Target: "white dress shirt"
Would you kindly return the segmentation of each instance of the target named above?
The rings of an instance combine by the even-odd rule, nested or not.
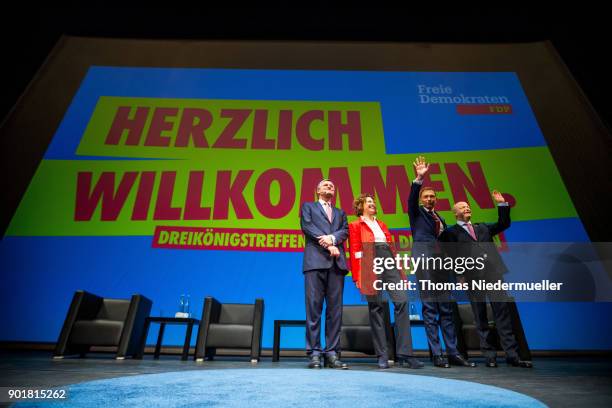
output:
[[[387,242],[386,236],[380,226],[376,220],[376,217],[374,217],[374,220],[370,220],[370,219],[364,216],[361,216],[361,218],[370,228],[373,232],[374,234],[375,242]]]
[[[332,221],[333,219],[333,207],[332,207],[330,202],[326,202],[325,200],[321,199],[318,200],[322,206],[324,210],[324,212],[326,212],[325,208],[328,204],[332,211]],[[335,236],[330,234],[330,235],[327,236],[330,237],[332,241],[332,245],[336,246],[336,240]]]

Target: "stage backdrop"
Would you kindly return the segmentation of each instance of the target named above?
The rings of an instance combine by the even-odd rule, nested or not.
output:
[[[322,178],[331,178],[337,186],[337,203],[353,221],[352,199],[362,191],[376,194],[380,218],[388,224],[400,245],[409,246],[407,199],[415,174],[411,164],[417,155],[424,155],[432,165],[427,184],[438,190],[438,209],[451,222],[451,206],[458,201],[470,201],[477,221],[495,221],[497,212],[489,190],[500,189],[513,205],[512,226],[501,239],[509,241],[589,241],[553,160],[517,75],[512,72],[405,72],[145,68],[91,66],[77,91],[1,242],[0,255],[3,278],[0,294],[3,341],[56,341],[74,290],[83,289],[108,297],[125,297],[138,292],[153,300],[152,315],[173,316],[181,294],[190,294],[192,313],[199,318],[204,297],[210,294],[222,302],[251,302],[257,297],[265,298],[264,347],[271,347],[274,319],[304,319],[304,294],[301,268],[304,240],[299,227],[299,205],[315,198],[315,187]],[[601,304],[521,303],[520,307],[527,336],[532,349],[611,349],[612,339],[593,334],[611,308]],[[283,347],[304,347],[303,329],[290,329],[284,337]],[[347,276],[344,304],[363,302]],[[427,349],[423,328],[414,328],[416,348]],[[182,330],[169,330],[167,343],[181,344]]]

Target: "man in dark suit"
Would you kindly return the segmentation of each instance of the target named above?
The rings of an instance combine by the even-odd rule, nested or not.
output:
[[[432,257],[441,254],[437,239],[446,228],[444,218],[435,211],[436,193],[432,188],[422,186],[424,178],[429,169],[424,157],[420,156],[415,160],[414,165],[417,176],[411,187],[408,203],[408,209],[413,242],[412,257]],[[450,302],[450,296],[449,292],[419,290],[422,304],[423,319],[429,346],[433,356],[433,362],[436,367],[449,368],[450,364],[459,366],[474,367],[477,365],[467,360],[457,351],[457,338],[452,316],[452,306]],[[441,271],[428,270],[424,268],[417,268],[416,275],[419,281],[428,280],[439,282],[448,281],[448,274]],[[440,328],[445,343],[448,360],[443,356],[439,336]]]
[[[487,367],[497,367],[495,347],[490,343],[489,338],[490,333],[487,315],[486,302],[489,298],[501,344],[506,354],[506,360],[509,365],[527,368],[532,368],[532,362],[520,360],[518,353],[518,344],[512,330],[512,320],[508,303],[510,299],[505,290],[478,290],[472,286],[472,281],[481,280],[492,283],[503,280],[503,275],[507,269],[493,242],[493,237],[510,227],[510,208],[502,194],[497,191],[493,191],[492,195],[498,206],[498,221],[494,223],[471,224],[471,217],[472,213],[469,204],[462,202],[456,203],[453,209],[457,220],[457,224],[447,229],[441,236],[441,240],[448,244],[444,245],[448,254],[455,257],[484,258],[484,268],[475,268],[458,275],[457,281],[470,285],[467,292],[474,315],[480,342],[481,349],[487,361]]]
[[[301,209],[301,228],[305,236],[305,245],[303,263],[303,271],[305,279],[306,315],[306,351],[310,358],[308,368],[321,368],[321,354],[325,355],[326,367],[346,369],[347,365],[339,360],[343,294],[345,276],[348,272],[344,246],[344,242],[348,236],[348,226],[347,217],[344,211],[333,206],[332,199],[335,194],[335,185],[329,180],[322,180],[317,187],[318,201],[304,203]],[[321,318],[324,300],[326,304],[325,336],[326,344],[323,351],[320,340]]]

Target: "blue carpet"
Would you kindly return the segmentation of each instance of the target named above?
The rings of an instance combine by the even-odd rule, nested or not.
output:
[[[61,403],[19,403],[18,407],[48,406],[53,407],[195,407],[206,406],[243,408],[248,407],[350,407],[445,407],[546,407],[541,402],[526,395],[500,388],[476,383],[425,376],[389,372],[292,369],[209,369],[130,376],[75,384],[69,387],[69,400]]]

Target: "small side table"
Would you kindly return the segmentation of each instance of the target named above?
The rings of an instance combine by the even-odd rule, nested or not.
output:
[[[306,327],[306,320],[274,320],[274,328],[273,351],[273,356],[272,361],[275,362],[279,361],[280,347],[280,343],[281,327]]]
[[[424,326],[424,321],[421,319],[410,319],[411,327],[412,325],[417,326]]]
[[[184,361],[188,359],[191,338],[193,326],[199,322],[199,320],[194,318],[159,317],[147,317],[145,323],[141,344],[141,348],[139,353],[135,358],[139,359],[143,358],[146,341],[151,323],[159,323],[160,325],[157,341],[154,354],[154,359],[159,359],[162,341],[166,325],[184,324],[187,325],[184,344],[181,359]]]

